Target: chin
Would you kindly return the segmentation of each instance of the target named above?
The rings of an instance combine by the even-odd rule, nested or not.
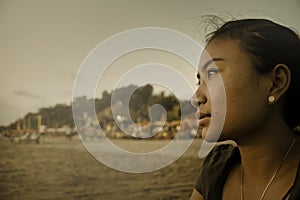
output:
[[[208,129],[206,128],[202,130],[202,138],[207,142],[213,143],[214,142],[219,142],[224,140],[221,134],[212,133],[212,132],[211,130],[208,134]]]

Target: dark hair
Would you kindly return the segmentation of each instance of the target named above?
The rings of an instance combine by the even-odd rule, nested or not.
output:
[[[231,39],[239,41],[240,47],[249,54],[256,69],[261,73],[266,73],[270,71],[278,64],[284,64],[288,66],[291,72],[291,82],[287,92],[286,93],[286,100],[284,103],[284,107],[283,111],[284,119],[288,126],[293,129],[298,125],[300,125],[300,42],[299,37],[295,32],[288,28],[266,19],[244,19],[240,20],[228,21],[215,31],[209,34],[207,42],[208,43],[215,39]]]

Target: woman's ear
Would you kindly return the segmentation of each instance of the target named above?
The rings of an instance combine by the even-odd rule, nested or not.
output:
[[[288,90],[291,80],[291,72],[289,68],[284,64],[277,64],[273,69],[271,73],[272,79],[272,84],[269,90],[269,94],[270,96],[274,96],[276,100],[280,99],[281,96]]]

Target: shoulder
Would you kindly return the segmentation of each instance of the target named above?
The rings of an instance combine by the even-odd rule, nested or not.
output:
[[[207,196],[211,189],[214,188],[214,190],[222,190],[223,185],[230,170],[239,156],[238,148],[231,144],[222,144],[214,147],[204,160],[203,163],[201,172],[196,182],[195,189],[204,196]]]
[[[224,165],[228,159],[230,159],[234,153],[238,150],[237,147],[231,144],[222,144],[214,147],[204,160],[203,165],[203,169],[201,170],[215,166]]]

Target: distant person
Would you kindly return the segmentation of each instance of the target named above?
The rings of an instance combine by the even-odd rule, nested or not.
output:
[[[198,75],[199,85],[192,103],[198,107],[199,125],[202,129],[202,137],[207,141],[220,141],[233,140],[238,145],[220,144],[214,147],[203,162],[203,166],[191,197],[192,200],[217,200],[221,199],[236,200],[273,200],[286,199],[293,200],[300,199],[300,170],[299,166],[300,154],[300,139],[295,128],[300,124],[300,43],[299,36],[293,31],[286,27],[265,19],[241,19],[227,22],[210,35],[204,51],[201,57]],[[219,139],[216,133],[208,132],[208,126],[218,126],[213,121],[221,115],[217,105],[212,105],[212,98],[219,99],[218,92],[221,86],[217,80],[218,75],[222,78],[226,93],[226,113],[225,122]]]

